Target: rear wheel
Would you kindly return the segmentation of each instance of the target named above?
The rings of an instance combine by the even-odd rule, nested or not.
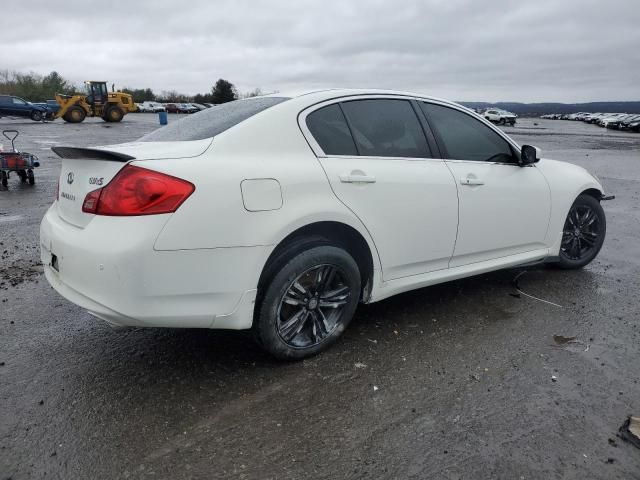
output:
[[[291,360],[300,359],[314,355],[330,346],[343,332],[351,320],[358,304],[361,287],[361,281],[358,267],[353,257],[343,249],[327,245],[320,245],[301,252],[291,257],[267,284],[266,290],[260,304],[254,328],[258,341],[263,348],[277,358]]]
[[[35,178],[33,170],[29,169],[26,174],[28,181],[28,182],[30,185],[34,185],[35,183]]]
[[[8,185],[8,176],[6,171],[2,171],[1,173],[0,171],[0,180],[3,187],[7,187]]]
[[[574,202],[567,216],[563,230],[559,266],[566,269],[573,269],[582,268],[593,260],[599,252],[604,242],[606,231],[606,220],[604,212],[598,200],[589,195],[581,194]]]
[[[113,106],[108,108],[103,118],[105,121],[110,122],[120,122],[124,116],[124,112],[120,108],[116,106]]]
[[[30,118],[34,121],[39,122],[43,120],[43,113],[37,110],[33,110],[30,115]]]
[[[70,107],[68,111],[64,114],[63,118],[66,122],[71,123],[81,123],[86,117],[86,111],[81,107],[76,105],[71,107]]]

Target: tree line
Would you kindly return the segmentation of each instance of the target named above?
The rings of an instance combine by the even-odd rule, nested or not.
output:
[[[63,78],[58,72],[54,71],[45,76],[35,73],[23,73],[6,70],[0,70],[0,94],[17,96],[33,102],[43,102],[50,99],[54,99],[56,93],[71,95],[75,93],[84,92],[84,89]],[[153,101],[173,103],[184,103],[188,102],[220,104],[238,99],[261,95],[264,93],[258,88],[249,92],[239,93],[236,87],[230,82],[220,77],[208,92],[189,95],[174,90],[162,91],[157,95],[151,88],[136,88],[126,87],[119,90],[132,96],[136,103],[141,103],[145,101]]]
[[[61,75],[54,71],[45,76],[34,73],[27,73],[27,74],[5,70],[0,70],[0,94],[11,95],[17,96],[35,102],[43,102],[49,99],[55,98],[55,93],[60,93],[68,95],[74,93],[77,89],[75,85],[62,77]]]

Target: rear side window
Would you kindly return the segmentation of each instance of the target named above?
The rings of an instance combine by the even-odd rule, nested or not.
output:
[[[507,162],[515,161],[510,145],[507,141],[480,121],[467,114],[454,109],[435,104],[420,102],[420,105],[428,119],[431,127],[439,137],[446,150],[446,158],[460,160]]]
[[[347,101],[341,104],[350,126],[360,155],[365,156],[406,157],[418,157],[427,158],[431,157],[425,136],[419,121],[409,101],[405,100],[385,99]]]
[[[308,115],[306,119],[307,126],[313,136],[326,155],[348,155],[353,156],[357,155],[357,150],[344,116],[338,104],[334,104],[319,109]]]
[[[271,107],[290,99],[285,97],[258,97],[233,101],[201,111],[152,132],[142,137],[138,141],[147,142],[180,141],[200,140],[213,137],[259,113]]]

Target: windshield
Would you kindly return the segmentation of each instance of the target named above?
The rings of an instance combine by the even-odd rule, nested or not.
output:
[[[226,103],[206,109],[163,127],[142,137],[138,141],[147,142],[182,141],[200,140],[213,137],[221,133],[260,112],[289,99],[285,97],[256,97]]]

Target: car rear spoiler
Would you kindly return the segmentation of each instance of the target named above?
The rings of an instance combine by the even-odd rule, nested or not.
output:
[[[122,153],[112,151],[88,148],[56,146],[58,147],[52,147],[52,151],[57,154],[60,158],[73,159],[85,159],[110,161],[127,162],[136,158]]]

